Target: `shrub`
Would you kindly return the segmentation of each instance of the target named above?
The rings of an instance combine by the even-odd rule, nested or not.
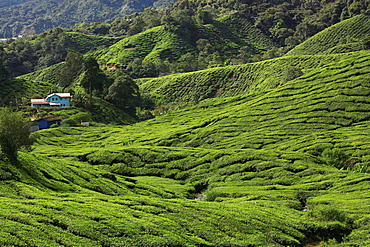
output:
[[[27,119],[23,118],[22,114],[13,112],[9,108],[0,109],[0,157],[2,156],[6,159],[10,161],[11,163],[16,164],[18,155],[18,151],[22,150],[31,151],[32,144],[36,141],[37,137],[36,135],[31,135],[30,130],[31,123]]]
[[[143,121],[148,120],[154,118],[154,116],[151,112],[150,110],[140,109],[142,108],[137,108],[137,116],[139,120],[139,121]]]
[[[318,214],[315,216],[323,220],[328,221],[336,221],[348,224],[350,224],[352,223],[352,219],[349,218],[346,213],[335,208],[331,207],[323,207],[325,208],[321,208],[315,212]]]
[[[63,120],[61,124],[62,127],[70,127],[77,126],[78,123],[73,119],[72,118],[68,118],[68,119]]]
[[[366,50],[370,49],[370,37],[368,37],[362,40],[363,49],[364,48]]]
[[[224,195],[225,194],[216,190],[212,190],[206,193],[206,198],[205,196],[206,201],[216,201],[218,197],[223,197]]]
[[[290,66],[286,71],[283,77],[284,83],[285,83],[294,79],[302,75],[303,75],[303,73],[301,69],[295,66]]]
[[[91,120],[91,118],[90,113],[86,112],[80,112],[70,117],[70,119],[74,120],[76,123],[80,123],[81,121],[86,122],[92,121]]]
[[[324,150],[321,155],[322,159],[327,165],[335,167],[339,169],[343,168],[345,164],[349,157],[343,150],[336,148],[330,149],[328,148]]]

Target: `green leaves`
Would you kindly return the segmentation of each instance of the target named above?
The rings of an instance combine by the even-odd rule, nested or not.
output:
[[[92,57],[87,57],[84,62],[83,65],[84,70],[82,75],[80,76],[82,77],[80,81],[82,88],[83,86],[87,92],[88,90],[88,92],[90,96],[90,105],[94,104],[93,103],[93,91],[94,91],[100,96],[102,96],[103,91],[106,84],[108,84],[109,79],[107,77],[100,69],[99,64],[98,64],[96,59]]]
[[[362,40],[362,42],[363,48],[368,50],[369,48],[370,50],[370,38],[368,37]]]
[[[1,53],[0,54],[0,82],[5,80],[8,79],[9,75],[9,71],[7,70],[3,64],[3,60],[1,56]],[[1,52],[1,49],[0,51]]]
[[[349,158],[349,157],[343,150],[336,148],[330,149],[326,148],[322,153],[321,156],[323,160],[327,165],[335,167],[339,169],[343,168],[348,160]]]
[[[105,99],[114,103],[118,107],[125,109],[126,112],[134,116],[136,107],[140,106],[141,102],[140,92],[138,87],[132,79],[126,75],[121,75],[116,78],[113,84],[109,87],[107,95],[106,94]]]
[[[83,57],[80,53],[70,52],[67,55],[66,60],[63,64],[63,67],[59,73],[59,77],[58,79],[59,85],[65,88],[73,84],[74,81],[81,71],[83,64]]]
[[[29,151],[31,147],[36,139],[36,135],[31,135],[30,130],[31,122],[23,118],[21,113],[15,113],[6,108],[2,108],[4,109],[0,109],[0,154],[10,162],[15,165],[17,161],[18,152],[22,149]]]

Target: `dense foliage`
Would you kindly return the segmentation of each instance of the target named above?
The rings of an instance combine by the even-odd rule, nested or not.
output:
[[[79,53],[69,52],[66,58],[65,64],[64,62],[63,67],[60,71],[58,77],[58,84],[64,88],[69,86],[72,85],[76,77],[78,76],[82,69],[83,65],[83,56]]]
[[[8,69],[4,66],[3,61],[4,63],[3,58],[3,52],[4,51],[0,50],[0,82],[5,80],[8,79],[9,75],[9,73]]]
[[[0,159],[3,158],[13,164],[17,164],[18,151],[22,149],[26,150],[30,150],[32,146],[36,139],[35,136],[31,136],[30,129],[31,123],[26,119],[21,114],[12,112],[6,108],[0,109]]]
[[[139,89],[133,79],[126,75],[121,75],[116,77],[113,83],[109,86],[107,94],[105,97],[105,99],[113,103],[118,107],[124,110],[131,115],[135,116],[136,112],[136,107],[141,106],[141,99]]]
[[[2,1],[0,4],[0,37],[10,38],[20,35],[27,35],[35,33],[40,33],[55,26],[70,27],[78,23],[87,22],[103,22],[113,20],[118,17],[136,12],[142,11],[146,8],[152,6],[160,7],[175,2],[171,0],[111,0],[107,1],[99,0],[80,0],[66,1],[46,0],[39,1],[23,0],[17,0],[15,1]],[[104,33],[104,25],[100,31]]]
[[[125,19],[117,20],[111,24],[111,31],[113,35],[124,35],[128,37],[105,51],[98,53],[103,64],[116,64],[126,69],[132,77],[152,77],[179,72],[188,72],[213,67],[226,65],[239,64],[281,56],[298,44],[322,30],[334,24],[358,14],[367,12],[368,2],[323,1],[313,3],[305,1],[275,1],[267,3],[235,1],[214,1],[210,2],[196,1],[180,1],[171,6],[166,12],[148,9],[141,14]],[[357,35],[350,34],[343,36],[337,35],[341,39],[340,44],[354,43],[366,32],[356,29],[353,24],[351,28],[347,28],[348,32],[357,31]],[[353,47],[339,48],[345,52],[362,49],[357,43]],[[364,24],[360,29],[365,28],[369,25]]]
[[[83,53],[108,47],[120,39],[116,37],[127,38],[111,48],[101,51],[96,55],[102,65],[109,66],[120,66],[133,78],[153,77],[180,72],[186,72],[219,66],[247,63],[281,56],[294,47],[320,31],[332,25],[361,13],[367,13],[369,3],[365,1],[347,1],[341,0],[319,1],[268,1],[262,3],[250,1],[209,1],[181,0],[165,10],[148,8],[143,13],[137,13],[118,18],[109,24],[95,23],[88,24],[84,23],[76,25],[67,32],[57,28],[38,36],[31,36],[32,38],[17,40],[5,47],[5,64],[14,76],[31,72],[38,69],[44,68],[64,60],[67,53],[71,51]],[[364,47],[355,42],[361,37],[354,35],[350,38],[339,36],[341,46],[337,45],[335,49],[347,52],[360,49]],[[364,24],[360,29],[365,28],[369,25]],[[358,30],[359,34],[363,34],[363,30]]]
[[[84,54],[90,51],[110,46],[120,39],[114,38],[102,37],[94,35],[86,35],[78,33],[68,32],[64,29],[60,28],[53,28],[41,34],[14,40],[9,40],[5,42],[0,42],[0,45],[3,44],[4,48],[3,54],[4,64],[10,72],[11,77],[13,77],[39,70],[61,62],[65,60],[68,52],[78,52]]]

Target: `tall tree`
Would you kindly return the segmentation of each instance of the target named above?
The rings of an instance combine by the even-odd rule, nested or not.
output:
[[[94,104],[92,98],[93,94],[93,90],[94,91],[100,96],[102,95],[104,89],[104,85],[107,84],[108,79],[99,67],[99,65],[95,58],[91,57],[89,57],[84,61],[83,66],[84,71],[82,76],[81,85],[83,87],[88,91],[90,99],[90,105]]]
[[[123,74],[117,77],[112,85],[108,88],[108,93],[105,98],[107,100],[119,107],[123,108],[127,113],[133,116],[136,114],[136,107],[140,106],[141,100],[139,89],[133,79],[128,76]]]
[[[59,85],[63,87],[64,89],[71,85],[82,69],[83,65],[83,58],[82,54],[75,52],[69,52],[67,55],[65,62],[63,66],[63,67],[59,73],[59,77],[58,79]]]
[[[31,147],[36,139],[35,135],[31,135],[30,128],[31,122],[26,119],[24,119],[20,113],[11,112],[8,108],[0,109],[0,156],[1,156],[13,164],[17,164],[18,151],[22,149],[29,151]]]

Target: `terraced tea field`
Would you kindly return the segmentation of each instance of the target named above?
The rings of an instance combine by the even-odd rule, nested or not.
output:
[[[343,247],[370,246],[370,173],[370,69],[370,51],[359,51],[359,41],[367,31],[368,16],[360,15],[336,25],[311,38],[284,57],[248,64],[138,80],[141,90],[159,104],[166,105],[168,113],[160,117],[130,125],[134,120],[124,116],[102,101],[97,101],[93,114],[96,121],[108,123],[97,127],[61,127],[39,131],[39,138],[31,153],[20,153],[19,166],[12,166],[0,160],[0,246],[251,246],[334,246]],[[109,63],[125,63],[133,57],[151,55],[149,60],[161,55],[162,47],[177,47],[180,41],[173,36],[160,40],[161,26],[122,40],[100,54]],[[219,23],[202,27],[204,32],[218,32],[219,25],[224,25],[234,20],[226,18]],[[30,85],[13,84],[14,90],[31,93],[37,84]],[[27,77],[53,79],[53,68]],[[264,48],[271,46],[261,34],[256,33],[251,43],[256,45],[261,38]],[[292,68],[302,72],[293,78],[289,74]],[[157,48],[148,40],[148,36],[159,42]],[[218,38],[232,45],[226,34]],[[145,44],[140,49],[133,46],[142,40]],[[257,31],[251,26],[245,25],[248,30]],[[127,49],[123,56],[122,43]],[[193,47],[183,46],[189,52]]]
[[[222,67],[187,73],[176,74],[155,78],[138,79],[137,81],[143,93],[145,93],[155,100],[169,107],[185,105],[193,105],[204,99],[219,97],[227,97],[254,93],[278,87],[288,82],[286,78],[291,68],[299,70],[304,74],[321,67],[345,59],[351,55],[351,53],[343,54],[287,56],[259,62],[233,66]]]
[[[2,163],[0,167],[1,222],[0,245],[5,246],[313,246],[370,246],[369,202],[370,175],[366,173],[370,162],[368,148],[370,140],[369,117],[369,70],[370,52],[365,51],[349,54],[326,66],[308,71],[303,75],[276,88],[235,97],[207,99],[194,106],[172,112],[164,116],[129,126],[59,128],[40,131],[40,138],[32,154],[21,153],[20,167],[12,167]],[[343,151],[347,156],[344,168],[340,170],[329,165],[322,152],[327,149]]]
[[[288,56],[295,55],[305,55],[328,54],[351,52],[351,51],[362,50],[362,46],[357,44],[362,42],[361,40],[368,37],[370,30],[370,17],[367,15],[358,15],[349,19],[336,24],[315,35],[304,42],[297,46],[287,53]]]

